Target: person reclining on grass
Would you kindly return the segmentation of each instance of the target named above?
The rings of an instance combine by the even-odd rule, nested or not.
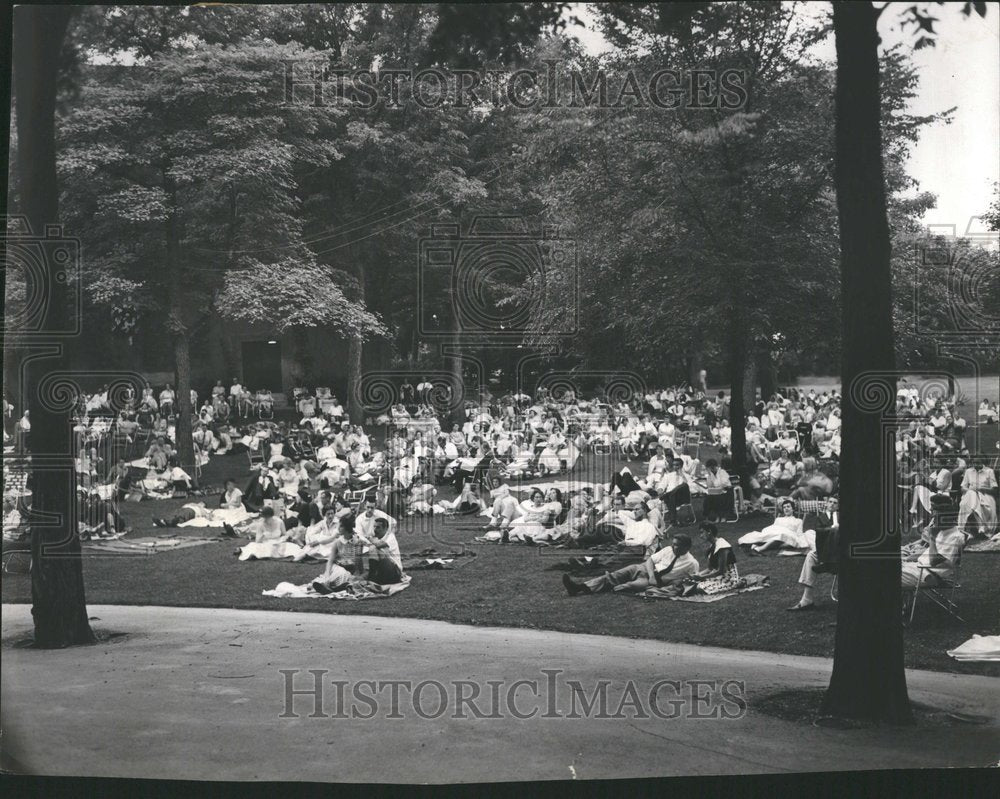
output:
[[[575,578],[568,574],[563,575],[563,584],[571,596],[581,593],[597,593],[609,591],[637,593],[651,587],[662,587],[676,583],[694,575],[699,571],[698,561],[690,553],[692,542],[690,536],[679,534],[673,537],[671,546],[664,547],[642,562],[629,565],[615,571],[590,579]]]

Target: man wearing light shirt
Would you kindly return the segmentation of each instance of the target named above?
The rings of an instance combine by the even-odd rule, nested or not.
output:
[[[648,517],[648,507],[644,502],[635,508],[633,521],[626,520],[625,527],[625,536],[622,543],[626,546],[640,546],[647,550],[651,550],[658,537],[658,531]]]
[[[679,534],[674,536],[671,546],[662,548],[642,563],[633,564],[595,578],[586,580],[572,577],[567,573],[562,580],[570,596],[580,593],[598,593],[611,590],[618,592],[640,592],[650,587],[665,586],[695,575],[699,569],[698,561],[690,554],[691,542],[690,536]]]
[[[374,500],[370,498],[364,501],[362,512],[356,517],[355,524],[355,532],[359,535],[369,539],[374,533],[376,519],[385,519],[389,527],[390,532],[394,530],[397,524],[396,520],[384,512],[376,508],[376,504]]]
[[[666,506],[668,510],[671,524],[677,524],[677,508],[691,502],[690,488],[682,470],[683,461],[676,457],[672,462],[669,469],[662,477],[656,486],[662,501]]]

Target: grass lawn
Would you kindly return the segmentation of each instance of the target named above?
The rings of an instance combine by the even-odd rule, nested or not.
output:
[[[624,636],[803,655],[832,656],[837,606],[829,599],[829,576],[821,577],[817,588],[821,601],[818,611],[792,614],[783,610],[801,595],[797,583],[802,557],[741,557],[740,572],[769,575],[772,587],[710,604],[692,604],[608,594],[569,598],[561,585],[562,567],[572,551],[511,545],[469,545],[484,519],[457,519],[402,519],[398,536],[403,553],[415,553],[431,546],[441,553],[465,547],[477,557],[459,558],[453,571],[413,571],[411,589],[390,599],[361,602],[276,599],[260,595],[283,581],[304,583],[320,573],[323,565],[264,561],[239,562],[233,553],[238,542],[225,541],[147,556],[85,555],[84,564],[87,598],[90,603],[217,607],[410,617],[482,625],[520,627]],[[920,606],[915,624],[904,633],[907,667],[1000,676],[1000,664],[958,663],[945,653],[975,634],[1000,634],[997,587],[1000,582],[1000,555],[968,553],[963,562],[960,604],[964,626],[927,601]],[[211,531],[195,528],[164,531],[152,527],[149,517],[170,515],[185,499],[123,504],[123,510],[134,529],[133,535],[206,535]],[[248,477],[246,456],[215,457],[204,472],[204,483],[220,486],[223,476]],[[2,602],[30,602],[30,577],[4,573]],[[769,523],[761,516],[722,526],[723,535],[733,542],[741,534]],[[606,473],[588,456],[579,479],[606,479]],[[698,542],[694,553],[701,558],[703,546]]]

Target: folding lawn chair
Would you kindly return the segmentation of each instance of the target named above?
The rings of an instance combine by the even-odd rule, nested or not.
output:
[[[912,624],[914,620],[918,598],[924,596],[936,604],[958,621],[964,624],[965,620],[959,615],[958,606],[955,600],[955,591],[961,588],[960,571],[962,554],[960,550],[956,556],[951,579],[944,579],[939,575],[930,571],[935,567],[918,563],[920,578],[913,591],[908,624]]]

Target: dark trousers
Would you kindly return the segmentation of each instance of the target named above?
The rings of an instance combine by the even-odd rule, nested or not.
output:
[[[165,520],[167,522],[167,526],[175,527],[184,522],[194,519],[196,516],[195,510],[188,508],[182,508],[172,517]]]
[[[669,492],[662,494],[661,498],[668,509],[670,516],[672,522],[676,522],[677,514],[677,508],[691,502],[690,488],[685,482]]]
[[[389,558],[379,558],[370,558],[369,565],[368,580],[383,585],[399,583],[402,577],[402,570],[394,561]]]
[[[731,488],[722,494],[709,494],[704,496],[704,514],[706,518],[713,519],[723,519],[729,516],[734,505],[733,492]]]

